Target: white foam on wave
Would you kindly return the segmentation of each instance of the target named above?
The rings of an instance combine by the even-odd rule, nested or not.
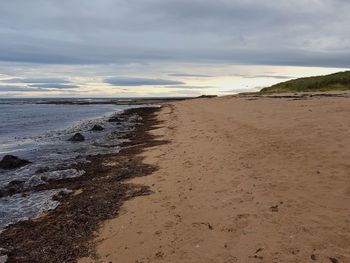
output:
[[[25,189],[30,189],[38,185],[45,184],[46,184],[48,180],[60,180],[69,178],[73,178],[82,176],[85,172],[84,170],[70,169],[67,169],[63,170],[57,170],[49,172],[45,172],[33,175],[26,181],[24,185]]]
[[[0,233],[4,230],[7,225],[21,221],[30,219],[35,218],[41,215],[45,212],[56,208],[59,204],[59,202],[52,199],[55,195],[62,191],[66,192],[70,190],[64,189],[56,189],[54,190],[50,190],[30,193],[29,195],[25,196],[21,194],[16,194],[11,196],[5,197],[0,199]]]

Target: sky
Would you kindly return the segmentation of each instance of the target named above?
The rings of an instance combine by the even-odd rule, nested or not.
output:
[[[255,91],[279,82],[300,77],[326,74],[347,70],[350,66],[350,0],[278,0],[272,1],[250,0],[55,0],[12,0],[1,2],[0,10],[0,97],[135,97],[196,96],[204,94],[223,95],[245,91]]]

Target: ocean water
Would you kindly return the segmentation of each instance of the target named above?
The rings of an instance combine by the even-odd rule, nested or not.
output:
[[[0,104],[0,157],[5,154],[11,153],[26,157],[28,148],[32,148],[34,143],[38,143],[39,139],[53,137],[59,133],[69,133],[79,129],[87,122],[96,121],[115,112],[123,110],[126,106],[104,105],[56,105],[34,104]]]
[[[66,105],[34,104],[38,101],[32,100],[0,100],[0,159],[8,153],[28,160],[33,163],[14,170],[0,170],[0,231],[10,224],[22,220],[39,216],[43,212],[56,207],[58,203],[52,200],[52,196],[63,189],[59,189],[37,192],[32,191],[33,187],[45,183],[42,178],[58,180],[60,179],[81,176],[86,172],[69,168],[74,163],[87,161],[86,157],[90,155],[115,153],[120,150],[119,146],[123,141],[118,135],[134,129],[136,116],[132,116],[122,124],[107,121],[110,117],[132,107],[131,106],[102,104],[82,105]],[[11,184],[20,186],[25,195],[18,194],[10,195],[6,191]],[[81,132],[85,137],[85,142],[72,142],[67,140],[77,132]],[[96,124],[104,126],[104,131],[94,132],[89,130]]]

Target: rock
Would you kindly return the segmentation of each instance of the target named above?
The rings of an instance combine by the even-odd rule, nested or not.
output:
[[[5,169],[15,169],[26,165],[31,163],[30,161],[23,159],[21,159],[16,156],[10,155],[5,155],[1,161],[0,162],[0,168]]]
[[[19,180],[14,180],[10,182],[5,187],[5,191],[10,194],[14,194],[23,191],[25,183],[25,181]]]
[[[49,167],[41,167],[37,169],[35,173],[37,174],[42,173],[48,172],[49,171]]]
[[[101,131],[105,129],[100,125],[96,124],[96,126],[95,124],[91,130],[92,131]]]
[[[10,253],[10,251],[6,249],[2,248],[0,248],[0,255],[3,256],[1,255],[6,255]]]
[[[30,189],[38,185],[41,185],[46,184],[48,183],[44,181],[40,178],[43,176],[39,175],[35,175],[31,176],[25,183],[25,187],[23,188]]]
[[[86,140],[85,139],[85,137],[80,133],[75,133],[77,134],[73,134],[75,135],[73,136],[68,140],[72,141],[77,142]]]
[[[108,121],[109,122],[121,122],[121,120],[119,116],[113,116],[109,118]]]
[[[25,187],[25,181],[19,180],[13,180],[6,185],[1,188],[0,189],[0,198],[4,197],[4,196],[16,194],[21,192],[24,191]],[[1,248],[0,250],[0,255],[1,253]]]

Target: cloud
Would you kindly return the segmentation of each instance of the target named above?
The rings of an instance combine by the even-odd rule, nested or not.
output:
[[[41,83],[46,84],[50,83],[55,84],[61,83],[60,84],[66,83],[70,83],[71,82],[63,78],[12,78],[10,79],[4,79],[0,80],[0,82],[11,83],[25,83],[29,84],[34,83]]]
[[[184,82],[180,81],[169,80],[159,79],[139,78],[119,77],[111,77],[113,78],[109,78],[105,79],[105,82],[112,85],[117,86],[151,86],[178,85],[185,84]]]
[[[186,89],[182,90],[170,91],[169,93],[174,95],[177,96],[181,97],[185,96],[196,97],[204,94],[204,93],[198,90],[191,90]]]
[[[51,83],[49,84],[33,84],[29,86],[32,87],[48,89],[75,89],[80,87],[77,85],[67,84]]]
[[[251,75],[245,74],[247,75],[242,74],[240,75],[235,75],[238,76],[245,78],[267,78],[284,79],[289,79],[293,78],[293,77],[285,75],[277,75],[263,74]]]
[[[32,92],[33,90],[36,91],[36,89],[29,88],[25,86],[18,86],[4,85],[0,85],[0,92]]]
[[[136,90],[138,95],[146,96],[155,92],[154,87],[159,87],[156,92],[161,93],[164,87],[168,87],[169,94],[185,91],[194,92],[209,88],[197,87],[196,78],[200,78],[200,85],[219,85],[228,87],[229,80],[220,80],[220,76],[228,79],[235,73],[247,74],[233,80],[231,85],[237,88],[272,84],[278,81],[289,78],[288,73],[294,77],[333,73],[350,67],[350,1],[342,0],[296,0],[292,1],[230,0],[150,0],[146,1],[128,0],[78,0],[70,1],[38,0],[32,1],[12,0],[2,1],[0,11],[0,66],[2,89],[17,89],[18,93],[30,90],[38,91],[68,94],[69,89],[79,92],[78,85],[86,85],[86,90],[100,89],[101,93],[95,91],[81,95],[98,94],[106,95],[117,94],[121,89],[103,89],[106,83],[115,86],[154,86]],[[143,76],[146,78],[107,78],[107,76]],[[272,67],[271,72],[264,71],[263,67]],[[289,66],[303,66],[304,68],[293,69]],[[79,79],[79,84],[69,80]],[[319,67],[310,70],[304,67]],[[279,70],[282,66],[288,66],[283,70]]]
[[[73,89],[78,89],[79,86],[73,84],[69,81],[63,78],[13,78],[9,79],[4,79],[0,80],[0,82],[7,83],[20,83],[31,84],[23,86],[13,85],[0,85],[0,91],[12,92],[46,92],[50,91],[59,90],[63,91]]]
[[[151,0],[147,1],[123,0],[86,0],[64,1],[46,0],[26,1],[3,1],[0,11],[0,61],[52,64],[116,64],[165,62],[172,63],[202,63],[211,64],[218,63],[254,65],[284,65],[342,67],[350,67],[350,17],[348,13],[350,2],[342,0],[296,0],[292,1],[230,0]]]
[[[166,86],[166,88],[177,89],[189,89],[187,90],[196,89],[215,89],[218,87],[210,86],[191,86],[183,85],[179,86],[175,85],[176,86]]]
[[[182,77],[192,77],[205,78],[209,78],[214,76],[202,74],[195,74],[179,73],[170,73],[172,74],[168,74],[169,76]]]
[[[43,86],[38,85],[22,86],[6,85],[0,85],[0,92],[51,92],[57,90],[64,92],[74,92],[70,90],[67,90],[72,88],[66,88],[50,87],[50,88]]]

